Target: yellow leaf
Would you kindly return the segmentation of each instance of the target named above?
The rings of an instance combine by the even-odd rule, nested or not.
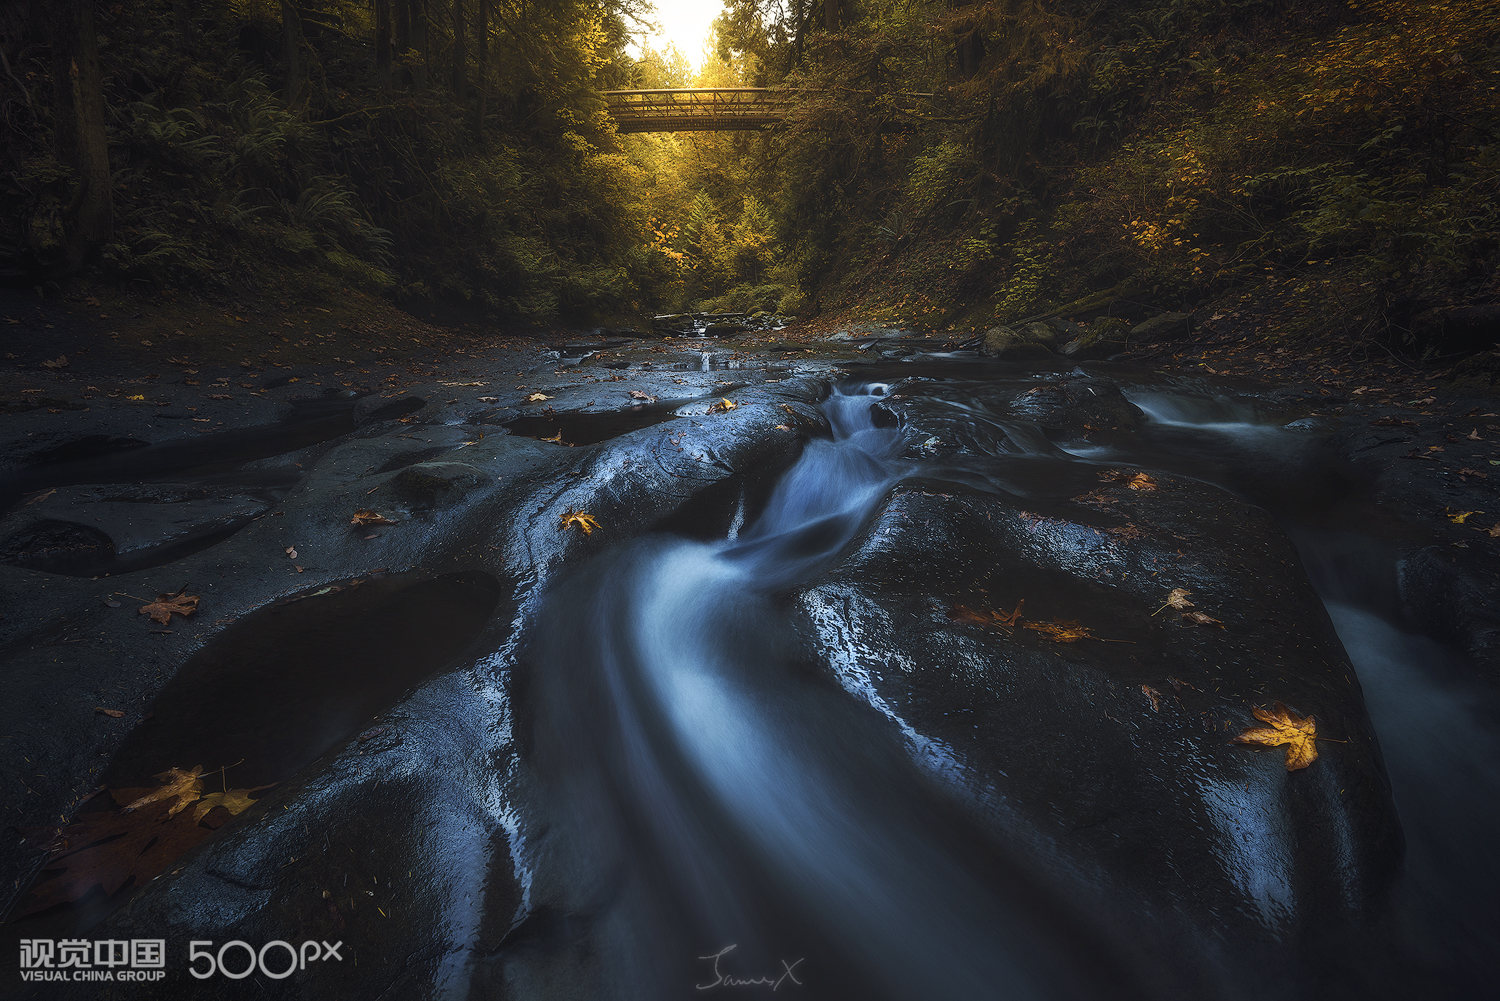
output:
[[[581,529],[585,535],[591,535],[594,530],[601,527],[599,523],[592,515],[582,512],[569,510],[561,516],[560,530],[566,530],[575,525]]]
[[[738,405],[733,401],[727,398],[720,399],[722,400],[710,406],[708,413],[713,414],[724,413],[737,408]]]
[[[1449,519],[1452,523],[1461,525],[1465,523],[1468,518],[1477,513],[1484,513],[1477,511],[1466,511],[1455,514],[1449,515]]]
[[[370,509],[359,509],[354,512],[351,518],[351,525],[358,527],[386,525],[393,525],[397,523]]]
[[[231,815],[238,815],[255,803],[249,794],[257,790],[234,789],[226,792],[213,793],[203,796],[194,809],[194,821],[200,821],[216,807],[224,807]]]
[[[1252,714],[1268,727],[1251,727],[1233,738],[1233,742],[1268,747],[1287,745],[1285,769],[1290,772],[1308,767],[1319,756],[1315,745],[1316,729],[1314,717],[1301,717],[1292,712],[1282,702],[1277,702],[1271,711],[1258,706],[1252,708]]]
[[[158,788],[123,807],[123,812],[132,812],[154,802],[173,801],[167,815],[171,818],[201,797],[203,771],[201,766],[196,766],[189,772],[174,767],[154,776],[163,784]]]
[[[553,399],[554,397],[548,395],[540,392],[535,392],[526,397],[526,402],[533,403],[541,402]]]

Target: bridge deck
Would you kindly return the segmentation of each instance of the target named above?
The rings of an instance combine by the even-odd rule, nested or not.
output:
[[[767,88],[713,88],[709,89],[660,89],[603,92],[603,96],[620,133],[753,130],[767,127],[784,119],[797,98],[797,91]]]

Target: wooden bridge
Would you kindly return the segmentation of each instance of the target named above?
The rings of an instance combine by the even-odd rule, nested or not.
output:
[[[666,89],[609,91],[602,94],[620,133],[753,130],[767,127],[783,120],[797,99],[797,91],[768,88],[713,88],[709,89]]]

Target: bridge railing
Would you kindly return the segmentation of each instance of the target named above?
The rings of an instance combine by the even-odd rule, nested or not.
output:
[[[658,89],[603,92],[603,96],[620,133],[737,130],[761,128],[784,120],[798,98],[798,91],[784,89],[746,88]]]

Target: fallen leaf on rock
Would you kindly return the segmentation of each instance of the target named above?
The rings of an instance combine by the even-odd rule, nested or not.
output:
[[[1453,524],[1463,525],[1468,518],[1476,514],[1482,514],[1482,511],[1466,511],[1446,515]]]
[[[554,443],[563,445],[567,445],[571,444],[563,440],[562,432],[560,429],[557,434],[551,437],[538,439],[541,441],[547,443]]]
[[[532,403],[543,402],[555,398],[540,392],[534,392],[526,397],[526,402]]]
[[[1149,701],[1153,712],[1159,712],[1161,697],[1161,693],[1148,685],[1142,683],[1141,690],[1147,697]]]
[[[194,614],[200,601],[200,596],[179,592],[175,594],[159,594],[156,600],[140,607],[138,612],[149,616],[152,620],[164,625],[169,625],[173,614],[187,617]]]
[[[713,414],[721,414],[737,408],[738,405],[733,401],[727,398],[721,398],[720,402],[715,403],[709,407],[708,413]]]
[[[69,365],[69,361],[65,355],[61,355],[55,359],[45,360],[41,362],[41,366],[48,369],[56,370],[64,368]]]
[[[1182,615],[1183,620],[1199,625],[1206,626],[1214,626],[1222,629],[1225,628],[1221,621],[1200,611],[1187,611]]]
[[[1086,639],[1096,639],[1091,629],[1073,620],[1062,620],[1050,622],[1041,621],[1023,623],[1024,627],[1041,633],[1054,642],[1061,643],[1071,643]]]
[[[200,799],[194,808],[193,817],[194,821],[200,821],[215,808],[222,807],[232,815],[238,815],[250,807],[256,801],[251,798],[250,794],[270,787],[263,786],[252,789],[237,789],[207,794]]]
[[[1129,489],[1139,491],[1153,491],[1157,489],[1157,484],[1150,476],[1144,473],[1138,473],[1132,477],[1127,485]]]
[[[1174,588],[1169,593],[1163,605],[1154,612],[1153,616],[1170,607],[1179,611],[1185,612],[1194,608],[1195,604],[1189,598],[1191,592],[1181,588]]]
[[[154,776],[161,782],[160,787],[134,800],[122,808],[122,812],[130,813],[155,802],[171,803],[167,816],[172,817],[199,799],[202,794],[202,779],[204,775],[202,766],[195,766],[191,771],[185,771],[174,767]]]
[[[973,609],[963,605],[955,606],[950,617],[955,621],[998,627],[1008,631],[1014,628],[1021,618],[1025,602],[1022,598],[1010,613],[1002,613],[987,609]]]
[[[1486,533],[1493,538],[1500,538],[1500,522],[1498,522]]]
[[[594,530],[601,527],[599,523],[592,515],[582,512],[569,510],[562,515],[559,530],[567,530],[575,525],[581,529],[585,535],[591,535]]]
[[[1306,768],[1317,759],[1315,718],[1310,716],[1299,717],[1278,700],[1271,711],[1258,706],[1252,708],[1252,715],[1269,726],[1249,728],[1233,738],[1233,742],[1266,747],[1288,745],[1286,753],[1286,770],[1290,772]]]
[[[394,525],[398,522],[389,519],[371,509],[359,509],[354,512],[351,518],[351,525],[359,527],[382,525]]]
[[[629,394],[631,398],[650,403],[657,402],[658,398],[643,391],[639,390],[631,390]]]
[[[111,718],[119,719],[124,717],[125,713],[120,710],[101,707],[94,707],[95,712]]]

